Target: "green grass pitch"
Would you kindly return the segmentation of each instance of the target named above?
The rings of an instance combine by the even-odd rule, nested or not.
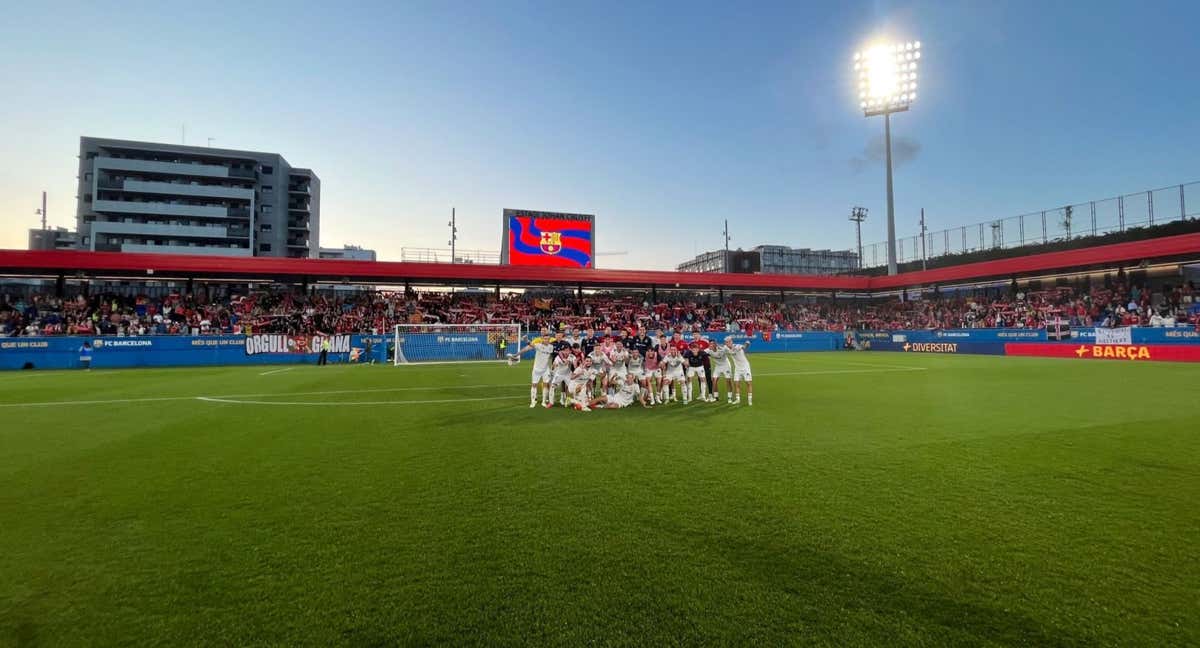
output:
[[[592,412],[528,409],[528,365],[254,367],[0,374],[0,645],[697,645],[1200,645],[1200,366],[1173,364],[866,353],[751,355],[757,383],[754,408],[707,404]]]

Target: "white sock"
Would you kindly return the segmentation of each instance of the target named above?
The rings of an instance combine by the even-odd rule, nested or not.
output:
[[[537,401],[537,387],[535,386],[531,388],[531,403],[536,403]]]
[[[747,398],[748,404],[752,405],[753,401],[753,397],[752,393],[751,393],[747,395]]]

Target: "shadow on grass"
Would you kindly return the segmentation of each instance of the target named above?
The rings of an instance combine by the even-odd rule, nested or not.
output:
[[[936,586],[855,560],[838,553],[810,546],[772,542],[769,537],[752,539],[712,529],[701,531],[659,518],[643,522],[659,530],[660,537],[673,537],[686,544],[689,552],[717,556],[742,573],[797,602],[794,614],[803,622],[825,632],[837,632],[837,621],[829,617],[846,610],[877,618],[881,626],[859,630],[880,633],[878,646],[907,642],[890,633],[890,625],[915,625],[918,632],[928,635],[921,642],[929,640],[954,643],[995,642],[1018,645],[1060,646],[1094,645],[1097,640],[1048,627],[1027,615],[957,598]],[[794,621],[784,608],[778,608],[773,622],[785,628]],[[811,607],[812,601],[818,601],[827,614]]]

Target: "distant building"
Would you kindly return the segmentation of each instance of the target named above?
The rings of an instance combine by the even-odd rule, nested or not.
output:
[[[850,251],[816,250],[775,245],[761,245],[749,250],[730,250],[726,261],[726,251],[719,250],[702,253],[693,259],[679,264],[677,270],[683,272],[719,272],[746,273],[808,275],[830,275],[844,273],[858,269],[858,254]]]
[[[72,250],[78,248],[78,237],[76,233],[62,227],[58,227],[51,229],[29,229],[28,250]]]
[[[372,261],[376,261],[376,252],[373,250],[365,249],[359,246],[346,245],[341,248],[319,248],[319,258],[324,259],[334,259],[351,260]]]
[[[85,250],[189,254],[317,258],[319,248],[320,180],[311,170],[292,167],[280,154],[85,137],[80,138],[77,215],[77,247]]]

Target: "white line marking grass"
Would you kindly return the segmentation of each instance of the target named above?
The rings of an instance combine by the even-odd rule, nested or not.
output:
[[[214,403],[231,404],[301,406],[317,406],[408,405],[439,404],[522,399],[525,396],[508,396],[473,398],[379,401],[279,401],[245,400],[198,396],[195,400]]]
[[[48,401],[9,403],[0,403],[1,408],[96,405],[201,400],[208,402],[235,402],[249,404],[286,404],[276,401],[264,401],[260,403],[244,400],[268,397],[325,396],[351,394],[388,393],[415,391],[446,391],[480,389],[508,389],[529,387],[529,383],[511,384],[484,384],[462,385],[420,386],[312,391],[211,395],[199,395],[56,401]],[[760,373],[757,377],[801,376],[885,373],[927,371],[926,367],[896,367],[880,365],[879,369],[839,369]],[[463,402],[520,398],[516,396],[499,397],[416,401],[332,402],[294,402],[299,405],[365,405],[374,404]]]
[[[285,367],[287,368],[273,370],[259,373],[258,376],[264,376],[276,374],[291,371],[298,367]]]

